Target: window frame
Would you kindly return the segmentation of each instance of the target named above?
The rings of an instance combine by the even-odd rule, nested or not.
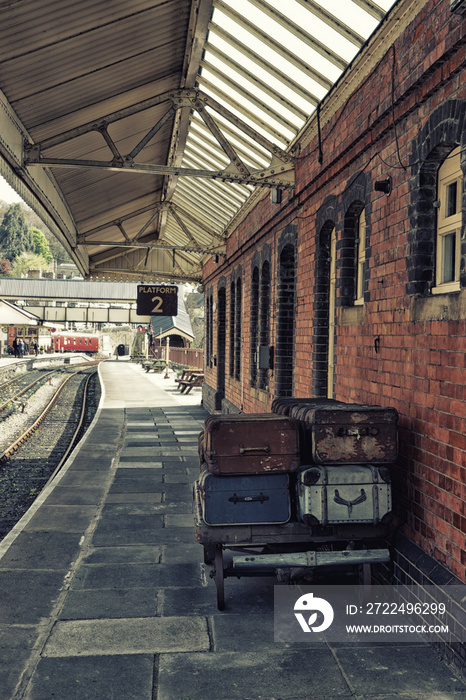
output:
[[[355,293],[354,306],[362,306],[364,303],[364,293],[365,289],[364,276],[366,257],[366,219],[365,210],[363,207],[357,219],[357,227],[355,243]]]
[[[437,179],[437,194],[438,198],[436,202],[437,214],[435,246],[436,253],[435,272],[435,282],[431,290],[432,295],[460,291],[461,242],[463,174],[460,161],[461,147],[457,145],[445,159],[439,167]],[[445,245],[446,237],[455,234],[455,251],[453,279],[445,280]],[[456,193],[455,213],[449,216],[446,215],[446,208],[448,204],[448,187],[457,182]]]

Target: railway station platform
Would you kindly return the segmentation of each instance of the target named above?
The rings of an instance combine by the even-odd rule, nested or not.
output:
[[[52,354],[27,355],[21,358],[16,358],[12,356],[4,356],[0,358],[0,371],[16,365],[25,367],[28,369],[64,365],[71,365],[85,361],[89,361],[92,356],[79,353],[56,353]]]
[[[466,688],[454,670],[437,657],[435,650],[425,644],[280,644],[273,641],[273,599],[275,578],[226,579],[226,611],[217,611],[215,586],[203,561],[203,549],[194,539],[191,486],[198,473],[197,438],[207,414],[200,404],[200,390],[181,396],[172,377],[145,373],[138,364],[112,360],[99,365],[104,389],[100,408],[91,430],[69,459],[65,467],[0,546],[0,700],[346,700],[466,700]]]

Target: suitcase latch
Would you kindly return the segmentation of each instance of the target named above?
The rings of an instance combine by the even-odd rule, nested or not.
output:
[[[379,429],[375,426],[349,427],[341,426],[337,434],[341,437],[354,437],[359,438],[369,436],[375,437],[379,433]]]
[[[244,447],[243,445],[239,445],[239,452],[240,454],[244,454],[248,452],[257,451],[261,451],[266,453],[270,453],[270,447],[269,445],[261,446],[253,447],[255,446],[249,447]]]
[[[238,496],[235,492],[228,500],[229,502],[233,502],[234,505],[241,502],[259,502],[262,504],[264,501],[269,500],[269,496],[265,496],[261,491],[260,494],[255,496]]]
[[[361,493],[359,497],[358,497],[352,501],[345,499],[339,496],[339,492],[336,488],[335,493],[334,500],[337,504],[346,505],[348,509],[348,516],[351,516],[352,508],[353,506],[361,503],[368,499],[364,490],[365,489],[361,489]]]

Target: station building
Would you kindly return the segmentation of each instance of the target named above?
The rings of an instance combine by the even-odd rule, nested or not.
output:
[[[392,24],[383,21],[370,48],[364,47],[322,103],[296,146],[295,188],[293,192],[274,190],[251,198],[227,240],[225,256],[212,257],[203,270],[206,306],[204,404],[211,412],[268,412],[275,396],[331,397],[342,401],[393,406],[399,413],[399,461],[393,474],[397,521],[395,569],[420,579],[446,583],[451,574],[466,582],[466,233],[466,72],[465,15],[457,12],[449,0],[429,1],[416,11],[396,40],[391,41]]]

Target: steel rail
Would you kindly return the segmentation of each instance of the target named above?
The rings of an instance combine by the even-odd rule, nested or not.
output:
[[[76,440],[84,422],[87,404],[88,392],[90,380],[94,377],[97,372],[97,369],[87,377],[83,391],[82,404],[79,419],[75,430],[72,437],[59,462],[59,463],[45,485],[46,486],[53,481],[62,468],[75,446]]]
[[[21,375],[18,375],[0,385],[0,391],[1,391],[6,388],[13,383],[17,381],[21,378]]]
[[[13,396],[8,399],[3,405],[0,405],[0,412],[4,410],[10,402],[14,401],[25,393],[36,384],[48,378],[59,370],[53,370],[40,377],[24,388],[19,392]],[[23,377],[19,376],[10,381],[0,387],[0,390],[13,382],[21,379]]]
[[[39,416],[22,434],[22,435],[9,445],[0,457],[0,462],[4,461],[13,453],[17,450],[20,445],[24,443],[27,439],[37,428],[56,403],[63,390],[70,380],[82,371],[80,370],[71,374],[66,378],[57,390],[50,401]]]

